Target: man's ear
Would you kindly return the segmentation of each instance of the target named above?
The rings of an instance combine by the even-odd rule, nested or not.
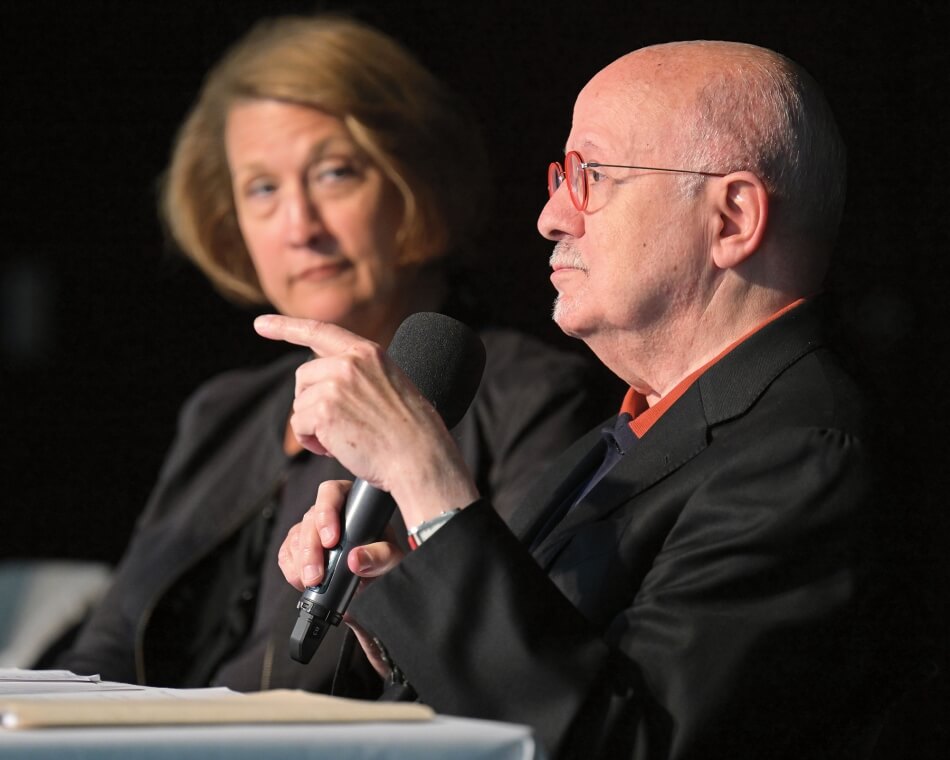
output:
[[[760,248],[765,233],[768,216],[768,193],[762,181],[753,173],[746,171],[732,173],[718,181],[714,193],[715,211],[720,216],[713,245],[713,260],[720,269],[735,268]]]

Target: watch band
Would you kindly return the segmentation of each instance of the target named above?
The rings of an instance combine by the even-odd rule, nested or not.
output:
[[[451,510],[445,511],[430,520],[424,521],[407,531],[409,544],[411,549],[415,549],[427,540],[433,535],[446,523],[462,509],[456,508]]]

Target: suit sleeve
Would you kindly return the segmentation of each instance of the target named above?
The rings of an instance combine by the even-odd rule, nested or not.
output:
[[[584,577],[585,566],[554,563],[545,573],[484,502],[463,511],[390,574],[372,584],[350,605],[353,617],[383,641],[422,699],[440,712],[532,725],[548,751],[562,757],[694,758],[803,757],[820,745],[821,727],[837,719],[836,702],[863,699],[854,692],[867,646],[860,627],[857,518],[866,496],[865,456],[860,441],[837,431],[805,429],[762,436],[755,446],[720,447],[718,464],[670,510],[675,513],[647,572],[626,601],[598,614],[600,625],[578,612],[585,600],[563,594],[630,582],[622,577]],[[597,550],[620,555],[619,565],[632,565],[623,526]],[[841,749],[828,742],[827,757]],[[571,541],[585,540],[584,526]]]

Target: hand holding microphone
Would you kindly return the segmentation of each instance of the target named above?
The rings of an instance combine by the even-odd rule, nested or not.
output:
[[[397,330],[386,358],[378,346],[334,325],[277,316],[259,317],[254,326],[262,336],[310,347],[318,358],[298,369],[292,428],[303,445],[315,453],[333,455],[358,478],[347,498],[340,541],[330,552],[321,585],[306,589],[297,607],[301,611],[291,641],[291,654],[296,660],[309,661],[330,625],[338,624],[360,579],[351,572],[346,561],[351,548],[379,539],[397,502],[407,525],[423,522],[446,510],[467,505],[477,497],[477,491],[447,428],[457,423],[469,405],[479,383],[484,364],[484,349],[478,337],[463,324],[441,314],[421,313],[410,316]],[[314,547],[313,563],[323,565],[319,542]]]

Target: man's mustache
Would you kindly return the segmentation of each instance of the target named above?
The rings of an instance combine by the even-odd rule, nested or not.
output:
[[[587,268],[580,253],[571,243],[564,241],[557,242],[549,259],[549,263],[552,268],[570,268],[587,271]]]

